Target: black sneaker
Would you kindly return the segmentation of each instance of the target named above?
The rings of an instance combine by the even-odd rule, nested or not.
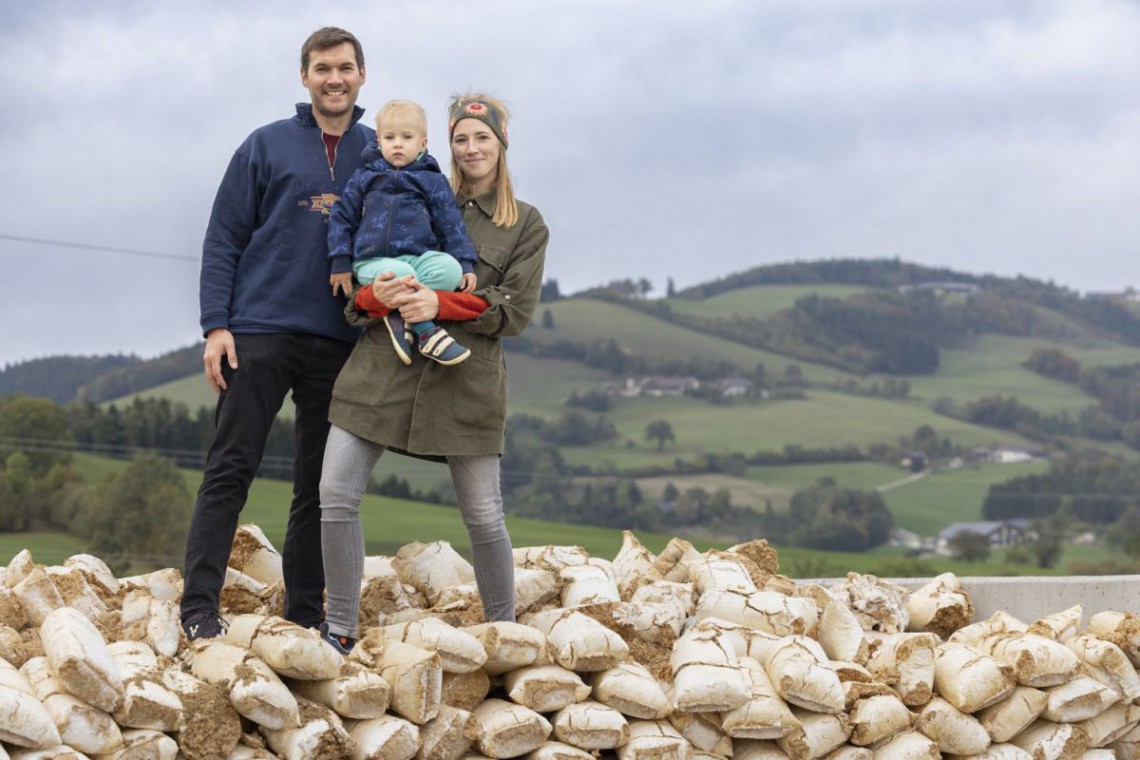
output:
[[[188,641],[220,637],[228,626],[224,619],[215,611],[201,611],[191,615],[182,622],[182,627]]]
[[[356,639],[331,633],[327,622],[321,624],[318,630],[321,639],[331,645],[340,654],[346,656],[350,654],[356,643]]]

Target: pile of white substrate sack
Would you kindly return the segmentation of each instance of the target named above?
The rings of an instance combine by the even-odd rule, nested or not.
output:
[[[1001,613],[974,623],[972,604],[953,575],[941,575],[913,593],[869,575],[852,574],[832,588],[796,583],[779,574],[775,552],[762,540],[704,554],[676,538],[656,557],[627,532],[615,559],[592,558],[578,546],[547,546],[516,549],[517,623],[484,623],[471,565],[444,542],[406,545],[393,557],[368,557],[361,605],[362,637],[346,659],[311,631],[281,620],[281,558],[256,526],[242,526],[234,547],[222,602],[229,627],[222,638],[186,643],[178,623],[179,572],[171,569],[117,579],[98,558],[80,554],[53,568],[37,565],[26,550],[0,570],[0,759],[213,760],[373,758],[388,760],[464,760],[523,757],[533,760],[709,760],[977,758],[1140,758],[1140,619],[1127,611],[1099,613],[1084,623],[1080,606],[1029,622]]]

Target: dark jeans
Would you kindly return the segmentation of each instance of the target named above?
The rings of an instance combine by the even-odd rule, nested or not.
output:
[[[324,575],[321,548],[319,483],[328,429],[328,411],[333,383],[352,349],[350,343],[304,334],[235,334],[238,369],[231,370],[224,358],[222,364],[227,387],[219,396],[215,417],[215,429],[188,534],[181,612],[182,620],[199,611],[217,611],[234,536],[250,485],[260,464],[271,425],[290,389],[296,410],[294,434],[294,490],[282,553],[285,591],[285,619],[314,628],[323,620]]]

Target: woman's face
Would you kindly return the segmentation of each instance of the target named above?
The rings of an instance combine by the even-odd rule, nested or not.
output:
[[[502,145],[497,137],[485,123],[480,120],[472,118],[466,118],[459,121],[452,132],[451,145],[454,158],[464,175],[465,182],[476,194],[490,188],[497,178],[497,171]]]

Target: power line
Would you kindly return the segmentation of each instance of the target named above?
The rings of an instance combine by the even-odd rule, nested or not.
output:
[[[33,244],[93,251],[114,253],[149,258],[200,263],[200,257],[190,256],[138,249],[133,249],[114,246],[105,246],[82,243],[0,233],[0,240]]]

